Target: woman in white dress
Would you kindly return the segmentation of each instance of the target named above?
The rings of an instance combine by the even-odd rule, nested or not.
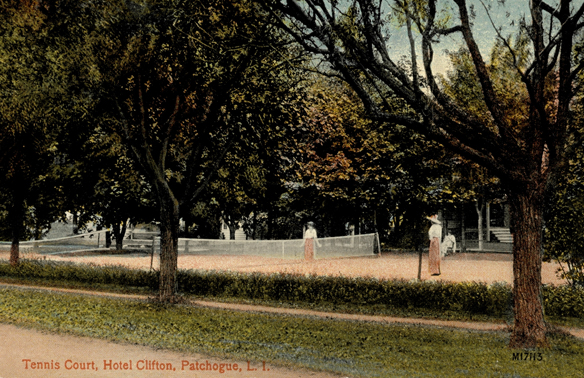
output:
[[[317,239],[317,233],[313,222],[307,222],[307,228],[304,234],[303,243],[304,248],[305,252],[305,260],[310,261],[314,260],[314,244],[320,245]]]
[[[433,223],[428,232],[429,234],[430,245],[429,248],[429,271],[430,275],[435,276],[440,275],[441,247],[442,228],[441,223],[438,219],[436,214],[428,219]]]

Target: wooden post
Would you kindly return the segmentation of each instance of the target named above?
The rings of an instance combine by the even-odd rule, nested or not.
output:
[[[475,202],[475,207],[477,212],[478,236],[478,250],[482,251],[483,249],[483,222],[484,224],[483,215],[483,210],[484,204],[477,200],[477,202]]]
[[[486,242],[490,242],[490,204],[488,201],[486,204]]]
[[[462,253],[466,252],[466,234],[465,221],[464,202],[461,207],[461,245],[460,250]]]
[[[418,275],[418,280],[421,280],[421,274],[422,264],[422,260],[423,248],[421,244],[418,248],[419,252],[419,258]]]

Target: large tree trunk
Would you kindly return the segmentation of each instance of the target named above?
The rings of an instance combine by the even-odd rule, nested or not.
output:
[[[113,224],[112,228],[116,242],[116,250],[119,250],[118,251],[123,249],[123,239],[125,235],[127,227],[127,220],[122,220],[124,221],[119,221]]]
[[[25,201],[21,195],[23,193],[16,191],[13,195],[13,204],[9,211],[9,216],[12,240],[9,261],[12,266],[18,265],[19,261],[19,241],[23,234],[24,227],[25,207]]]
[[[78,222],[78,214],[76,210],[73,214],[72,222],[73,224],[73,234],[76,235],[78,234],[79,227]]]
[[[19,261],[19,242],[18,238],[13,238],[12,241],[10,253],[10,257],[9,261],[11,266],[15,266],[18,265]]]
[[[251,234],[251,238],[252,240],[256,240],[257,224],[257,209],[253,211],[252,222]]]
[[[479,199],[475,204],[475,206],[477,213],[478,217],[477,221],[478,237],[478,251],[482,251],[484,247],[483,238],[483,231],[484,233],[483,226],[483,209],[484,205],[483,201]]]
[[[23,226],[23,219],[22,212],[18,205],[13,206],[13,212],[11,225],[12,233],[12,240],[9,260],[11,265],[14,266],[18,265],[19,261],[19,242],[21,235],[21,230]]]
[[[274,239],[274,226],[275,222],[274,217],[274,211],[270,209],[267,213],[267,218],[268,216],[267,223],[267,230],[266,239],[270,240]]]
[[[179,219],[179,203],[169,190],[159,194],[160,212],[160,229],[161,235],[160,258],[160,268],[159,299],[163,302],[171,302],[174,300],[178,285],[176,276],[178,251]]]
[[[522,349],[547,346],[546,331],[541,288],[543,196],[535,191],[524,193],[518,193],[514,191],[509,191],[508,195],[511,213],[511,224],[514,235],[513,248],[513,265],[514,283],[513,287],[514,309],[514,325],[509,346],[518,349]]]

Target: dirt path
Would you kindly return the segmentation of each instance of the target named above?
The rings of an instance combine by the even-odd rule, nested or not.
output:
[[[471,329],[485,331],[504,331],[508,325],[501,323],[476,322],[468,321],[457,321],[430,319],[406,318],[386,316],[354,314],[349,314],[302,309],[295,309],[265,306],[261,305],[252,305],[220,302],[204,300],[193,300],[189,303],[194,306],[237,311],[299,316],[312,317],[331,319],[383,323],[388,324],[392,323],[413,324],[432,326]],[[36,286],[13,284],[0,283],[0,287],[59,292],[73,294],[99,296],[114,298],[140,300],[146,301],[149,297],[142,295],[136,295],[98,292],[74,289],[50,288]]]
[[[196,306],[237,311],[263,313],[284,315],[301,316],[353,321],[372,322],[386,324],[394,323],[454,328],[478,330],[481,331],[504,331],[509,327],[503,323],[446,320],[396,317],[379,315],[349,314],[342,313],[318,311],[305,309],[296,309],[232,303],[219,302],[206,300],[190,300],[191,305]],[[142,295],[107,293],[75,289],[53,288],[27,285],[0,283],[0,287],[10,287],[28,290],[39,290],[59,292],[84,295],[101,296],[114,298],[140,300],[147,300],[148,296]],[[560,328],[578,338],[584,339],[584,329],[574,328],[562,327]]]

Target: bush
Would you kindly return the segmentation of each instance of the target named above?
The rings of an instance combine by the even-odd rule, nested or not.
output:
[[[543,296],[545,313],[547,316],[558,317],[584,318],[584,288],[580,287],[566,286],[559,286],[543,285]]]
[[[323,305],[361,311],[366,308],[381,310],[406,310],[410,311],[427,310],[433,313],[461,313],[469,315],[483,315],[500,318],[510,315],[511,287],[503,282],[490,285],[474,282],[454,283],[429,281],[381,280],[374,278],[359,278],[312,276],[293,274],[276,274],[242,273],[219,271],[179,270],[177,274],[179,292],[190,295],[205,297],[246,299],[292,303],[297,302],[313,305]],[[116,285],[126,288],[142,288],[155,292],[158,287],[158,272],[134,270],[119,266],[103,266],[81,265],[40,260],[22,260],[18,267],[12,267],[6,262],[0,263],[0,276],[87,284]],[[584,288],[543,286],[544,309],[547,316],[584,318]]]
[[[0,263],[0,276],[24,279],[28,279],[50,281],[76,282],[89,284],[112,285],[118,285],[126,287],[142,287],[154,290],[158,289],[158,274],[153,272],[134,270],[119,266],[80,265],[66,262],[57,262],[46,260],[28,260],[22,259],[15,268],[6,262]]]

